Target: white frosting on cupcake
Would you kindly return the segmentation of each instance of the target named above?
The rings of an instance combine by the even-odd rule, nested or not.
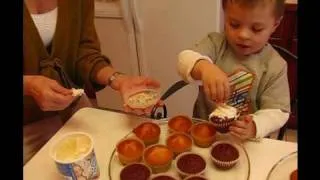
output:
[[[236,118],[238,116],[238,112],[237,109],[231,106],[224,104],[223,105],[219,105],[209,116],[209,120],[210,119],[214,116],[214,117],[218,117],[223,119],[227,117],[228,119],[232,118]]]

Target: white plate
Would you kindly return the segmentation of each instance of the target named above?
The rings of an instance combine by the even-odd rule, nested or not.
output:
[[[297,152],[293,152],[286,156],[281,159],[273,166],[268,175],[267,180],[290,180],[290,176],[293,171],[297,169],[297,161],[298,157]]]
[[[240,150],[240,158],[238,163],[232,169],[226,170],[220,170],[215,167],[212,162],[210,158],[210,148],[200,148],[194,145],[193,144],[192,151],[200,154],[206,159],[207,165],[205,176],[210,180],[248,180],[250,175],[250,163],[247,152],[241,144],[237,144]],[[120,171],[124,166],[119,162],[115,148],[110,158],[109,165],[108,174],[110,180],[119,180]],[[161,131],[159,144],[165,144],[165,138],[166,140],[168,130],[167,126],[167,122],[168,118],[163,120],[156,120],[153,122],[158,122],[161,128]],[[173,160],[171,168],[168,173],[172,174],[174,176],[178,177],[177,171],[175,169],[174,164],[175,164]],[[198,119],[193,119],[194,122],[198,122],[203,121]],[[126,137],[134,135],[130,132]],[[216,137],[219,139],[219,136]]]

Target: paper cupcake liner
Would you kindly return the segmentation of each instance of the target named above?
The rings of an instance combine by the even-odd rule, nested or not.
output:
[[[197,146],[202,148],[206,148],[211,146],[215,140],[215,138],[214,138],[209,141],[203,141],[199,140],[196,138],[194,138],[194,142]]]
[[[148,146],[153,145],[158,143],[160,139],[160,137],[156,137],[153,139],[145,140],[141,140],[144,142],[145,146]]]
[[[175,176],[177,175],[173,175],[172,171],[171,173],[165,172],[161,173],[155,174],[150,177],[150,180],[152,180],[158,177],[162,176],[166,176],[175,179],[173,180],[178,180],[180,179]]]
[[[233,121],[234,120],[229,120],[231,121],[227,121],[216,123],[218,122],[210,121],[212,122],[214,126],[221,128],[224,128],[230,126]]]
[[[140,163],[132,163],[127,165],[123,168],[122,169],[120,172],[120,176],[121,174],[127,167],[137,164],[141,165],[147,168],[150,174],[148,179],[150,179],[150,178],[152,175],[152,169],[148,166],[146,164]]]
[[[239,156],[238,155],[237,159],[230,161],[222,161],[217,159],[211,154],[212,150],[216,145],[221,144],[229,144],[235,148],[236,148],[239,153],[239,149],[231,142],[225,141],[219,141],[215,142],[212,146],[212,147],[210,151],[210,156],[212,160],[215,165],[221,168],[228,169],[234,166],[238,162],[240,158],[240,153]]]
[[[221,161],[216,159],[212,157],[212,159],[215,165],[219,167],[228,168],[230,168],[236,164],[239,160],[239,158],[233,161],[227,161],[229,162],[223,161]]]
[[[182,177],[182,179],[183,179],[189,176],[194,175],[200,175],[204,174],[207,168],[207,166],[208,166],[206,161],[204,157],[201,155],[197,153],[193,152],[184,152],[177,156],[175,163],[175,166],[180,177]],[[195,154],[199,156],[203,159],[206,164],[205,163],[205,168],[201,171],[197,173],[192,174],[190,173],[185,172],[179,169],[177,163],[178,165],[178,160],[183,156],[188,154]]]
[[[202,178],[206,180],[207,180],[209,179],[202,175],[192,175],[190,176],[189,176],[182,180],[191,180],[193,178]]]
[[[152,173],[154,174],[167,172],[171,167],[172,161],[172,159],[170,162],[164,165],[160,165],[154,166],[156,165],[151,165],[145,161],[144,160],[145,164],[146,164],[152,169]]]

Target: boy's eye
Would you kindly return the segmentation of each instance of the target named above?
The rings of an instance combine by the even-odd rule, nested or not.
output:
[[[236,28],[240,27],[240,24],[239,23],[231,22],[230,21],[230,25],[232,28]]]
[[[253,32],[258,33],[262,31],[264,29],[262,28],[258,27],[260,28],[254,27],[252,29]]]

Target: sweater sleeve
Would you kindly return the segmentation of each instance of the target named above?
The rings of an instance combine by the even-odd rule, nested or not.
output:
[[[110,60],[105,56],[101,55],[100,44],[96,31],[94,23],[94,1],[82,0],[82,17],[81,36],[79,44],[78,57],[77,63],[76,69],[77,67],[77,76],[80,77],[81,81],[85,84],[92,87],[96,90],[101,90],[104,86],[98,84],[94,82],[94,78],[99,70],[106,66],[110,66],[111,64]]]
[[[257,111],[253,114],[253,119],[256,125],[256,137],[261,138],[266,136],[278,129],[282,127],[287,121],[289,117],[290,113],[290,96],[288,79],[287,74],[287,65],[285,61],[280,57],[276,56],[274,60],[270,60],[269,67],[261,81],[259,88],[259,97],[257,102],[259,107]]]
[[[289,117],[289,113],[288,112],[284,112],[279,109],[262,109],[264,110],[259,110],[255,112],[252,116],[253,116],[253,121],[255,122],[256,128],[256,137],[254,138],[260,139],[270,134],[270,133],[275,131],[281,127],[285,124]]]
[[[216,60],[217,52],[221,47],[223,40],[223,35],[213,32],[214,33],[210,33],[202,39],[195,44],[191,49],[183,50],[183,51],[179,53],[178,58],[177,69],[179,74],[183,80],[190,83],[195,81],[194,80],[190,74],[195,64],[200,60],[206,60],[212,63],[214,63],[215,58]]]

